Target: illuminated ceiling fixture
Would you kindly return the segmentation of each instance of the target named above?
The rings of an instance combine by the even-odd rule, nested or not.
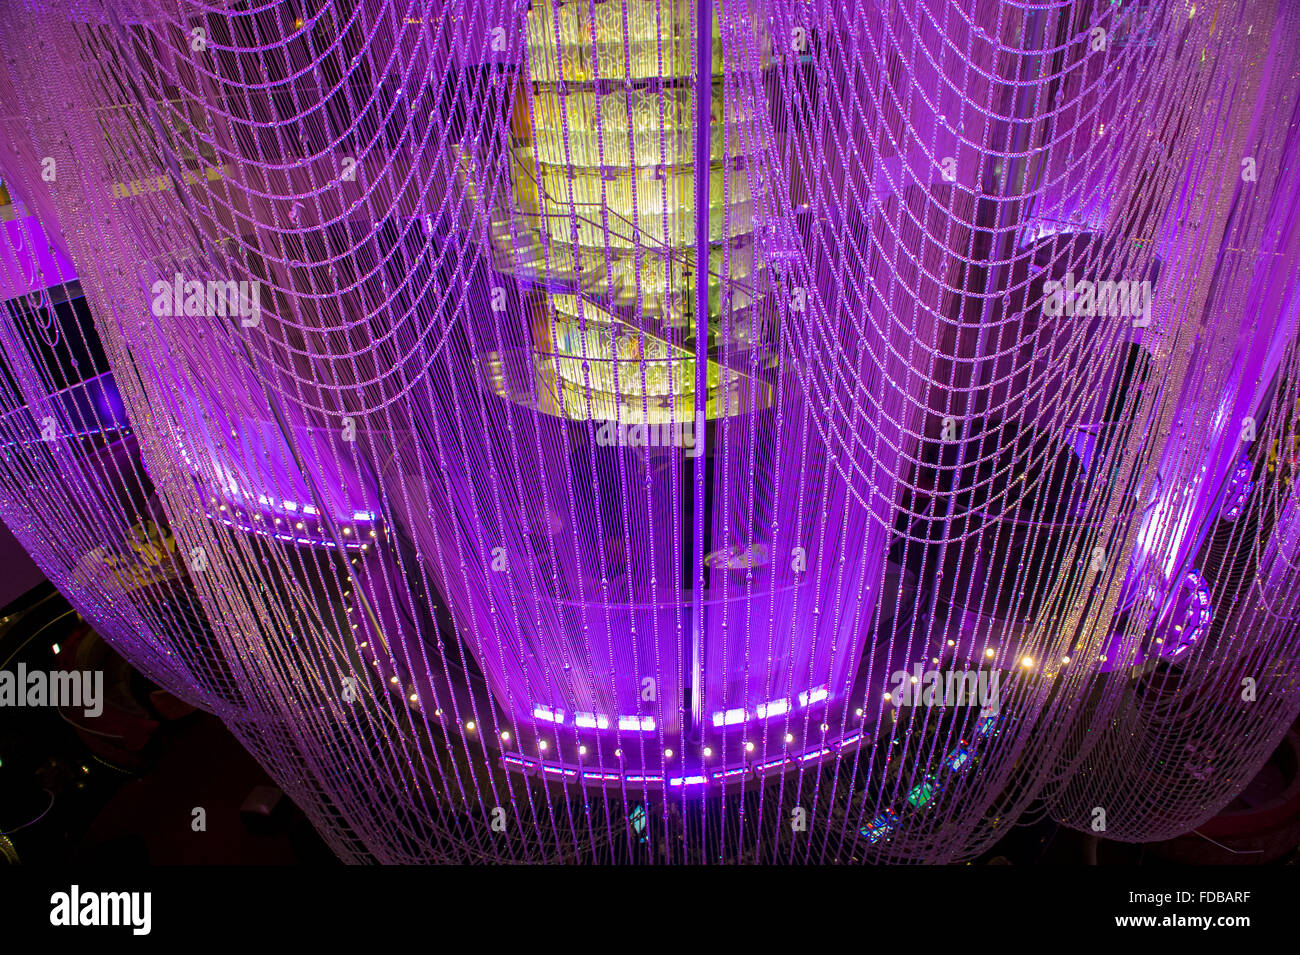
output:
[[[1245,3],[1192,19],[1174,4],[811,4],[772,0],[437,0],[418,18],[363,0],[353,11],[86,2],[0,5],[0,97],[9,117],[0,143],[0,515],[85,619],[151,679],[222,717],[347,861],[948,861],[978,857],[1031,805],[1085,832],[1102,804],[1112,838],[1155,842],[1187,831],[1229,800],[1295,717],[1300,510],[1295,483],[1300,262],[1292,197],[1300,192],[1299,55],[1279,5]],[[978,681],[983,709],[927,692],[954,676]],[[1250,679],[1251,705],[1225,700],[1224,682]],[[808,800],[807,829],[792,835],[789,799]],[[153,309],[157,283],[184,307]]]

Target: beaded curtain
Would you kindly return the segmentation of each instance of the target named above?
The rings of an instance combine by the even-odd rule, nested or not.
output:
[[[26,0],[0,12],[5,313],[0,324],[0,515],[73,605],[148,677],[224,720],[347,861],[946,862],[978,856],[1018,822],[1040,817],[1123,841],[1169,839],[1214,815],[1251,779],[1297,714],[1296,320],[1300,312],[1299,5],[1288,0],[1040,3],[925,0],[515,0],[280,3]]]

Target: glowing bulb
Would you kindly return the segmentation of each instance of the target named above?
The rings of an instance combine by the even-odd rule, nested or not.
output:
[[[1062,663],[1065,664],[1069,664],[1070,662],[1070,658],[1069,656],[1066,656],[1062,657]]]
[[[548,744],[545,740],[539,741],[539,750],[545,752],[548,748]]]
[[[586,755],[587,751],[587,747],[584,745],[579,745],[579,755]]]
[[[745,742],[745,750],[748,752],[753,752],[754,748],[754,742]]]
[[[395,675],[390,678],[390,683],[394,685],[398,684],[399,678]]]
[[[465,727],[467,731],[473,732],[475,728],[475,724],[473,720],[466,722]]]
[[[991,658],[995,656],[995,652],[992,648],[988,648],[985,652],[986,658]]]
[[[500,735],[502,740],[507,742],[511,739],[509,731],[502,731]]]
[[[703,750],[703,756],[708,757],[712,756],[712,751],[711,747],[706,746]]]
[[[791,743],[795,740],[793,734],[787,733],[784,738],[786,743]]]
[[[1032,658],[1026,655],[1022,660],[1022,665],[1026,668],[1031,668],[1034,666],[1034,662]]]
[[[671,748],[665,748],[664,753],[665,758],[670,759],[673,757],[673,752]]]
[[[54,643],[52,646],[52,650],[54,654],[58,655],[61,651],[60,644]]]

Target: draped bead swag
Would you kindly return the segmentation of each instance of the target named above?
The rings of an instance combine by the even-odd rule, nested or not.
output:
[[[342,859],[355,862],[947,862],[975,858],[1020,822],[1040,817],[1123,841],[1166,839],[1200,825],[1242,789],[1298,715],[1297,319],[1300,315],[1300,6],[1287,0],[999,3],[992,0],[459,0],[286,3],[28,0],[0,10],[3,316],[0,320],[0,516],[85,619],[153,681],[221,718],[295,800]]]

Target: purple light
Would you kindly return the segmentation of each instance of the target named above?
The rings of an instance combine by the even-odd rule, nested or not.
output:
[[[1169,839],[1218,804],[1293,719],[1300,526],[1294,471],[1300,312],[1300,135],[1285,104],[1300,101],[1300,55],[1285,5],[1239,4],[1216,17],[1163,4],[1028,5],[532,0],[527,5],[438,0],[417,17],[363,4],[350,14],[193,6],[123,12],[95,1],[0,11],[5,131],[0,325],[0,516],[90,623],[161,686],[222,716],[349,861],[761,859],[951,861],[978,855],[1030,804],[1077,830],[1104,804],[1127,841]],[[997,675],[997,714],[883,700],[891,675],[916,670]],[[1159,777],[1170,744],[1232,751],[1206,780]],[[648,819],[681,817],[681,837],[640,842],[623,833],[632,804]],[[157,278],[208,291],[195,308],[150,307]],[[1250,713],[1223,702],[1222,679],[1244,667],[1260,685]],[[807,838],[789,842],[786,794],[819,807]],[[477,823],[509,808],[510,839]],[[744,826],[723,796],[746,790]],[[163,102],[186,122],[146,122]]]

